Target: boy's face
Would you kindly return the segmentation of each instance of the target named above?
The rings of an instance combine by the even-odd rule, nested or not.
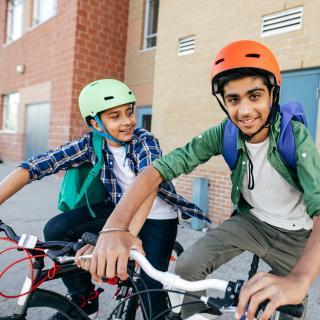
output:
[[[131,140],[136,124],[136,118],[133,107],[129,103],[124,105],[118,106],[104,111],[100,114],[100,118],[104,126],[110,135],[116,139],[123,142],[127,142]],[[91,124],[93,125],[95,129],[101,131],[97,124],[95,120],[91,120]],[[120,145],[112,141],[108,140],[109,145],[116,147]]]
[[[233,122],[244,134],[249,135],[255,134],[266,122],[268,118],[272,101],[272,97],[263,81],[260,77],[245,77],[238,79],[229,81],[224,87],[224,99],[229,116]],[[268,136],[269,128],[265,128],[256,134],[250,142],[253,143],[258,143],[264,141]]]

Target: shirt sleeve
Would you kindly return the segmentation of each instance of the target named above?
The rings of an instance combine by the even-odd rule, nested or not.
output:
[[[201,134],[195,137],[188,143],[182,147],[174,150],[162,158],[152,162],[152,164],[156,170],[158,170],[164,179],[169,181],[177,177],[182,174],[187,174],[194,170],[199,165],[209,160],[213,156],[222,154],[223,134],[225,124],[225,120],[222,123],[205,131]]]
[[[320,214],[320,159],[319,152],[307,128],[303,125],[299,123],[293,121],[293,126],[295,137],[296,146],[297,168],[297,173],[301,187],[302,187],[304,195],[304,199],[306,206],[308,215],[312,217]]]
[[[162,153],[159,142],[152,134],[146,131],[142,134],[142,135],[139,140],[139,143],[137,143],[136,150],[135,154],[137,158],[138,167],[138,171],[139,173],[146,167],[152,163],[152,161],[161,157]]]
[[[29,173],[30,178],[30,182],[35,180],[39,180],[46,176],[56,173],[61,170],[65,170],[72,167],[77,167],[86,162],[90,161],[90,153],[92,156],[92,147],[88,148],[92,143],[89,133],[79,139],[68,143],[61,146],[57,149],[48,151],[48,152],[33,157],[20,163],[19,167],[26,169]]]

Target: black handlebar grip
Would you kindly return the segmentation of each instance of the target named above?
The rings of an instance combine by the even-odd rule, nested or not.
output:
[[[296,305],[288,305],[280,306],[280,307],[276,309],[282,313],[295,317],[300,318],[302,317],[304,310],[304,306],[303,304],[300,304]],[[264,310],[269,301],[270,300],[267,300],[261,304],[260,305],[259,310]]]
[[[300,304],[296,305],[287,305],[279,307],[277,310],[281,312],[294,317],[301,318],[304,312],[304,306],[303,304]]]
[[[87,232],[83,234],[81,239],[83,243],[87,244],[96,245],[96,243],[98,239],[98,235],[88,232]]]

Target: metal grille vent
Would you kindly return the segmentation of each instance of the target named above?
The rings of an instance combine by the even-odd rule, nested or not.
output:
[[[303,7],[299,7],[283,11],[262,17],[262,21],[261,36],[268,36],[276,34],[288,32],[301,29],[302,27]]]
[[[193,35],[191,36],[190,36],[179,39],[179,42],[178,55],[184,55],[193,53],[195,48],[195,36]]]

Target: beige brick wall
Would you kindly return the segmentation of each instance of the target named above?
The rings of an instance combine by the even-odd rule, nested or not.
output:
[[[145,0],[130,0],[129,5],[128,32],[126,63],[125,74],[125,81],[135,94],[137,98],[137,106],[148,105],[152,105],[153,93],[154,66],[155,64],[155,49],[143,50],[144,19],[145,11]]]
[[[210,81],[210,67],[213,58],[220,48],[232,41],[240,39],[251,39],[263,42],[272,49],[278,58],[282,70],[289,70],[320,66],[320,33],[319,22],[320,0],[265,1],[255,0],[245,1],[231,0],[221,1],[203,0],[199,1],[187,0],[161,0],[158,28],[158,43],[156,54],[153,107],[153,130],[159,139],[165,152],[182,145],[195,135],[220,121],[224,116],[211,94]],[[217,222],[221,221],[229,215],[231,208],[228,193],[230,188],[227,167],[220,158],[212,160],[208,163],[199,167],[193,175],[207,177],[211,185],[209,193],[210,210],[209,215]],[[260,38],[261,19],[263,15],[271,14],[282,10],[296,7],[300,5],[304,6],[303,29],[265,38]],[[178,57],[177,51],[179,38],[195,34],[195,50],[193,54]],[[191,199],[191,177],[181,177],[177,183],[178,191]]]

